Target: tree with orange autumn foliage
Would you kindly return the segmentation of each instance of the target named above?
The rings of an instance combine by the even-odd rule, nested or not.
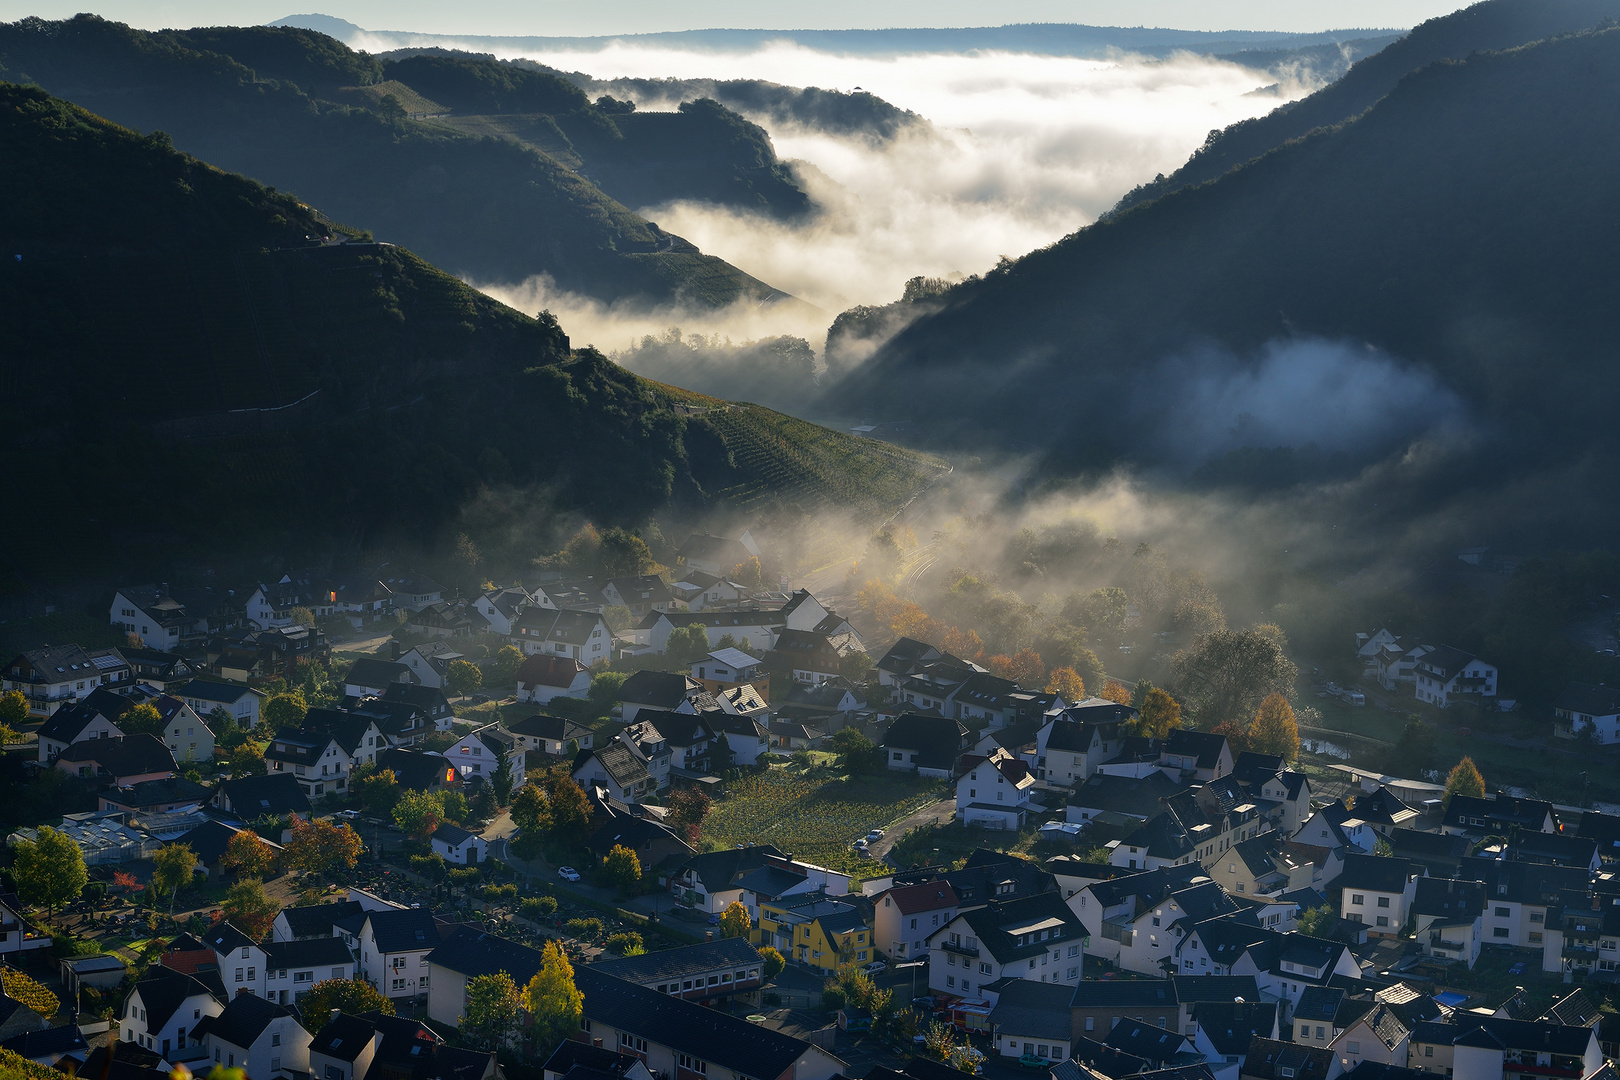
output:
[[[955,627],[946,627],[941,647],[946,652],[963,659],[976,661],[983,655],[984,645],[980,635],[971,630],[962,630]]]
[[[1057,694],[1070,704],[1074,704],[1085,699],[1086,691],[1084,680],[1073,667],[1057,667],[1049,673],[1046,692]]]
[[[1017,683],[1024,687],[1031,687],[1041,685],[1046,673],[1045,666],[1040,656],[1032,649],[1026,648],[1010,656],[992,656],[986,665],[994,675]]]
[[[1226,736],[1234,755],[1249,750],[1249,734],[1247,726],[1233,720],[1225,720],[1211,729],[1212,733]]]
[[[1132,696],[1130,691],[1117,679],[1108,679],[1100,692],[1099,696],[1106,700],[1125,705],[1131,704]]]

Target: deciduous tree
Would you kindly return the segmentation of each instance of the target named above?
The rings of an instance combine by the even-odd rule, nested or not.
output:
[[[309,872],[330,874],[353,868],[364,848],[362,838],[346,823],[338,825],[328,821],[307,820],[295,816],[292,826],[292,835],[283,852],[283,862],[288,868]]]
[[[442,796],[435,792],[422,792],[406,790],[401,795],[392,812],[395,823],[407,836],[417,840],[426,840],[445,818]]]
[[[1132,696],[1130,691],[1119,681],[1115,679],[1107,679],[1098,695],[1107,700],[1126,705],[1131,704]]]
[[[458,1021],[459,1033],[475,1046],[486,1051],[501,1049],[518,1034],[523,995],[507,972],[499,971],[495,973],[476,976],[466,981],[466,1001]]]
[[[764,946],[758,950],[761,957],[763,978],[767,981],[773,979],[785,969],[786,961],[781,952],[772,946]]]
[[[1274,635],[1253,630],[1222,630],[1198,636],[1190,648],[1178,653],[1173,660],[1174,688],[1199,727],[1211,727],[1225,720],[1246,719],[1254,714],[1260,701],[1270,694],[1292,691],[1298,668],[1287,658]]]
[[[295,728],[302,723],[308,711],[308,705],[301,688],[271,695],[265,702],[261,710],[261,716],[273,732],[280,732]]]
[[[584,997],[575,984],[573,967],[557,940],[548,940],[544,947],[541,970],[529,981],[524,992],[524,1004],[531,1019],[535,1043],[540,1046],[553,1046],[579,1029]]]
[[[496,767],[490,775],[490,786],[497,804],[503,807],[509,803],[514,783],[513,770],[509,754],[504,745],[498,744],[495,749]]]
[[[553,831],[568,835],[575,835],[588,824],[591,815],[590,804],[583,790],[570,776],[564,775],[554,780],[549,795]]]
[[[393,1003],[369,984],[360,980],[331,979],[316,983],[299,1003],[306,1028],[315,1034],[329,1022],[331,1011],[335,1009],[350,1015],[359,1015],[366,1012],[379,1011],[387,1015],[395,1015]]]
[[[634,577],[650,573],[657,564],[647,543],[639,536],[621,527],[612,527],[602,532],[598,548],[599,569],[604,578]]]
[[[1444,800],[1448,805],[1454,795],[1460,794],[1477,798],[1483,798],[1485,793],[1484,779],[1471,757],[1464,756],[1453,768],[1448,776],[1444,793]]]
[[[401,791],[395,773],[390,769],[383,769],[361,779],[357,786],[363,807],[370,812],[376,814],[390,814],[400,798]]]
[[[1072,705],[1086,698],[1086,685],[1081,675],[1073,667],[1057,667],[1049,673],[1046,688],[1047,692],[1057,694]]]
[[[622,686],[629,676],[622,672],[604,671],[595,675],[587,692],[587,700],[597,708],[600,714],[605,715],[613,705],[619,702]]]
[[[1181,715],[1180,706],[1171,695],[1162,689],[1152,688],[1144,696],[1137,718],[1127,726],[1130,734],[1163,739],[1173,730],[1180,727]]]
[[[694,786],[673,791],[666,800],[666,824],[689,838],[694,838],[712,807],[712,799]]]
[[[269,932],[272,923],[281,908],[281,904],[266,894],[261,881],[252,877],[237,882],[228,890],[221,904],[222,917],[257,941]]]
[[[508,644],[499,649],[489,665],[490,680],[505,693],[515,684],[516,673],[524,658],[522,652],[516,646]]]
[[[1329,935],[1337,924],[1337,915],[1332,907],[1327,904],[1313,909],[1306,909],[1300,912],[1296,921],[1296,930],[1303,935],[1322,938]]]
[[[223,865],[243,877],[263,878],[268,876],[276,861],[276,851],[255,832],[250,829],[243,829],[232,836],[221,859]]]
[[[126,709],[115,721],[119,729],[127,735],[150,734],[161,738],[164,730],[164,722],[162,716],[152,704],[144,702]]]
[[[266,775],[267,767],[261,746],[251,741],[242,741],[225,761],[233,779],[251,775]]]
[[[1300,742],[1296,717],[1286,697],[1280,693],[1272,693],[1262,701],[1248,732],[1250,750],[1257,753],[1281,756],[1287,762],[1293,762],[1298,756]]]
[[[0,695],[0,723],[14,729],[28,721],[28,711],[27,698],[20,691],[12,690]]]
[[[699,622],[672,630],[666,642],[665,655],[670,663],[677,666],[687,666],[707,656],[711,648],[707,634],[707,627]]]
[[[550,802],[544,790],[539,784],[531,782],[525,784],[518,792],[511,805],[510,816],[519,829],[527,833],[531,832],[544,834],[549,831],[551,823]]]
[[[446,682],[451,691],[458,696],[464,698],[479,689],[483,682],[482,671],[474,664],[465,660],[451,660],[447,667],[445,677]]]
[[[1033,649],[1025,648],[1010,656],[994,656],[986,663],[991,672],[1001,678],[1007,679],[1027,688],[1041,685],[1045,675],[1045,666],[1039,655]]]
[[[624,894],[631,894],[640,884],[642,869],[639,858],[634,850],[623,845],[615,845],[608,854],[604,862],[604,870],[608,878]]]
[[[752,924],[748,909],[739,901],[732,901],[720,916],[719,924],[723,938],[744,937],[749,933]]]
[[[24,839],[15,845],[12,873],[20,899],[26,904],[44,907],[52,911],[79,895],[89,878],[81,850],[68,836],[48,826],[41,826],[35,839]]]
[[[171,916],[179,889],[190,884],[197,861],[195,853],[188,844],[171,843],[162,846],[153,855],[154,870],[153,885],[158,895],[168,895],[169,909]]]

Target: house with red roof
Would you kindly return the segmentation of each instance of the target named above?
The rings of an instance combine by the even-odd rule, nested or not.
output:
[[[959,898],[948,881],[940,880],[892,887],[874,899],[873,947],[896,961],[927,956],[929,935],[954,918],[959,905]]]
[[[593,679],[585,665],[573,657],[545,654],[534,654],[526,658],[516,671],[517,689],[517,700],[521,703],[545,704],[558,697],[584,698]]]

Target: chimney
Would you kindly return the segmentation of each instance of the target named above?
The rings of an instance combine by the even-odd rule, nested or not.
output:
[[[330,1010],[329,1021],[336,1021],[340,1014],[341,1010],[335,1007]]]

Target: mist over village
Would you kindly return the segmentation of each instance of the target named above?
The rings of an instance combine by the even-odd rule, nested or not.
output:
[[[86,14],[59,0],[0,3],[0,411],[14,512],[0,582],[0,1080],[1615,1080],[1620,1030],[1620,438],[1614,429],[1620,0],[1331,0],[1298,9],[1263,0],[824,4],[381,5],[355,0],[300,15],[251,1],[117,0]]]

